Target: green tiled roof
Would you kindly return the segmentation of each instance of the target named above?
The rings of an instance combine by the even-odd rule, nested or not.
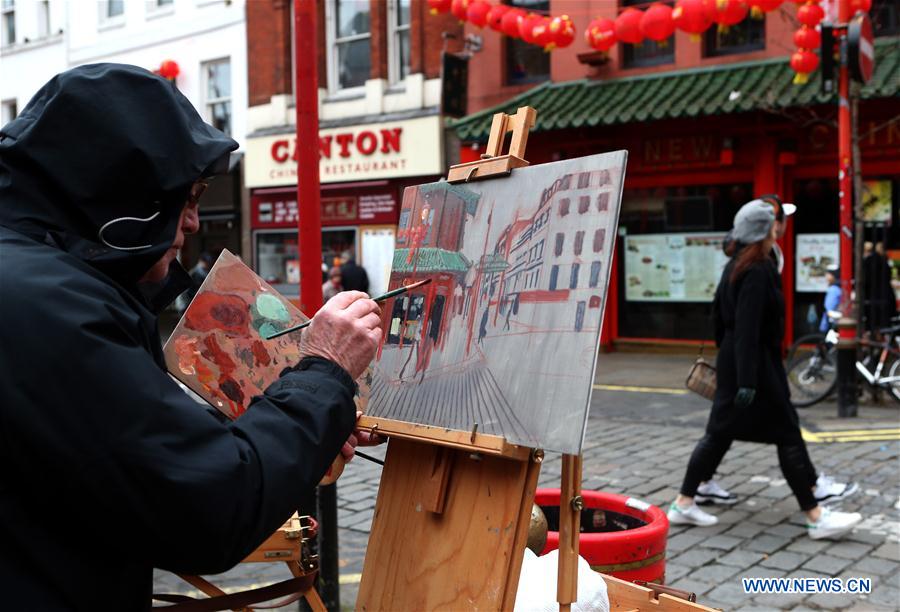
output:
[[[407,273],[412,272],[414,265],[417,272],[425,273],[440,272],[460,272],[465,273],[469,268],[469,263],[464,256],[457,252],[433,247],[422,247],[414,251],[413,260],[407,263],[409,248],[398,248],[394,250],[392,273]]]
[[[487,141],[493,114],[499,112],[514,113],[519,106],[532,106],[538,110],[536,124],[532,132],[630,123],[664,119],[689,118],[770,109],[774,110],[835,102],[837,97],[820,93],[821,70],[817,70],[806,85],[793,85],[794,73],[785,57],[761,61],[731,64],[600,81],[586,79],[556,83],[547,82],[496,106],[450,123],[462,141]],[[876,38],[876,67],[872,79],[861,91],[862,99],[900,97],[900,37]]]

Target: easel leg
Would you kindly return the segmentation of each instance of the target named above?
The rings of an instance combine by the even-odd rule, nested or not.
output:
[[[569,612],[571,603],[577,602],[577,578],[580,526],[582,502],[581,497],[581,485],[582,459],[580,455],[562,455],[562,475],[560,505],[558,586],[557,597],[561,612]]]
[[[315,588],[311,588],[304,592],[303,595],[312,611],[315,612],[327,612],[327,609],[317,592]]]

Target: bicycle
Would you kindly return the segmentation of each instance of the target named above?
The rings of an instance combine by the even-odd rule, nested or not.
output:
[[[833,392],[837,384],[837,352],[838,332],[832,328],[825,334],[811,334],[800,338],[790,347],[786,361],[786,371],[793,405],[801,408],[810,406],[823,400]],[[857,372],[870,387],[887,389],[895,401],[900,402],[900,320],[895,318],[893,326],[878,330],[884,341],[875,341],[866,337],[858,339],[859,346],[865,350],[865,356],[856,362]],[[888,375],[883,375],[886,366]]]

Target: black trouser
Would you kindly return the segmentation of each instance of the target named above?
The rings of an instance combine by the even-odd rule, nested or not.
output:
[[[818,505],[812,490],[816,481],[816,473],[802,438],[798,437],[788,442],[776,444],[779,462],[783,474],[803,511],[810,510]],[[680,492],[683,496],[694,497],[700,483],[711,479],[732,443],[732,439],[718,436],[707,433],[698,443],[691,456]]]

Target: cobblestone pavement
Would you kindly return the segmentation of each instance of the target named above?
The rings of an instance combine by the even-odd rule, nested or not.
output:
[[[724,460],[716,480],[741,498],[732,508],[711,508],[721,522],[710,528],[672,526],[668,535],[666,583],[695,592],[700,603],[728,610],[900,610],[900,442],[895,434],[845,435],[841,439],[861,439],[854,441],[809,443],[809,450],[817,469],[840,479],[855,479],[861,491],[841,505],[842,509],[862,512],[865,521],[842,541],[813,541],[805,535],[804,518],[781,474],[773,446],[736,442]],[[693,445],[702,434],[709,405],[690,395],[676,392],[692,358],[620,357],[605,364],[594,393],[583,459],[583,488],[636,496],[664,508],[674,498]],[[341,590],[342,608],[351,609],[356,598],[381,470],[380,466],[356,458],[338,484]],[[822,594],[747,595],[741,586],[741,577],[854,577],[871,579],[873,589],[869,595]],[[895,404],[862,408],[859,420],[836,419],[834,404],[824,404],[800,412],[805,430],[812,432],[896,430],[900,424],[900,410]],[[278,564],[245,565],[213,579],[228,590],[288,577]],[[549,452],[542,468],[540,487],[559,487],[560,456]],[[154,588],[158,591],[190,592],[176,577],[157,571]],[[619,388],[642,382],[662,389]],[[381,458],[383,447],[367,451]]]

